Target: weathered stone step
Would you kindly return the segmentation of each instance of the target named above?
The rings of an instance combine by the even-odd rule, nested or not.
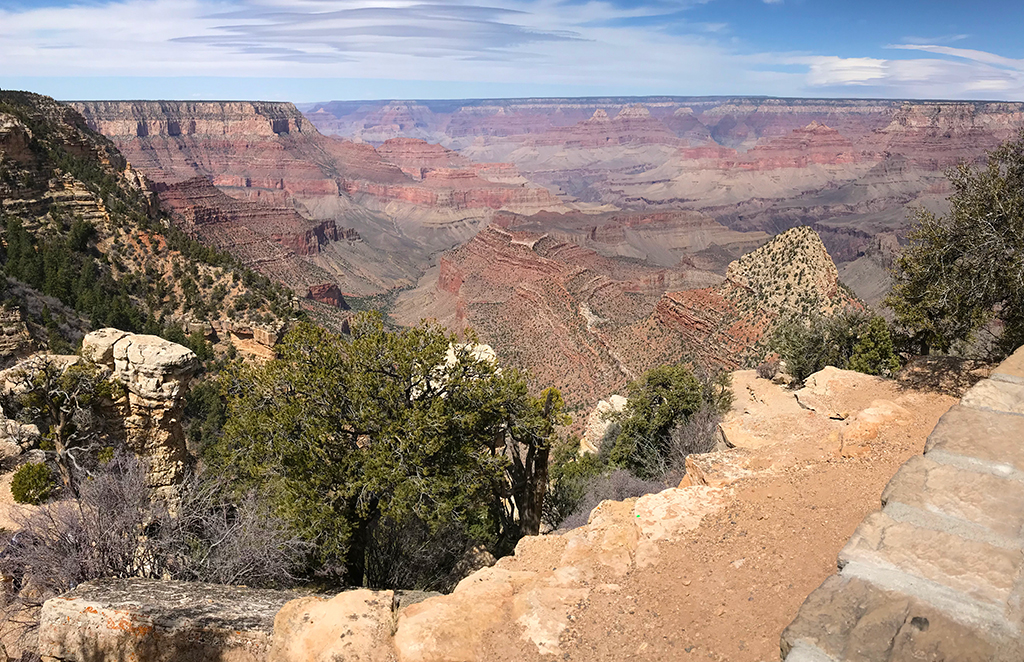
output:
[[[1020,642],[995,630],[955,620],[926,602],[897,591],[888,591],[858,577],[833,575],[811,594],[802,606],[796,619],[782,634],[781,652],[787,662],[923,662],[1019,662],[1024,656]]]
[[[998,606],[1007,604],[1024,557],[1018,549],[1008,549],[941,531],[927,529],[905,522],[895,520],[884,512],[876,512],[869,515],[857,529],[839,555],[840,568],[852,562],[894,570],[944,586],[976,600]]]
[[[1024,482],[1024,417],[968,407],[961,404],[953,407],[941,418],[929,438],[925,448],[925,456],[934,461],[976,471],[987,472],[997,476]]]
[[[883,510],[868,515],[839,554],[840,573],[827,579],[807,600],[782,638],[782,653],[787,662],[864,662],[993,660],[999,662],[1024,661],[1024,372],[1024,347],[993,372],[992,377],[976,384],[941,418],[929,438],[924,454],[907,461],[881,494]]]
[[[914,457],[903,465],[884,490],[882,496],[884,512],[895,519],[910,522],[926,528],[933,528],[1005,547],[1021,547],[1021,532],[1024,527],[1024,483],[1005,479],[989,473],[966,470],[955,466],[936,462],[926,455]]]

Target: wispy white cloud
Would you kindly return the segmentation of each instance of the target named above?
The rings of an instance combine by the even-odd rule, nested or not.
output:
[[[624,0],[169,0],[96,0],[86,4],[18,10],[0,9],[0,75],[24,77],[85,76],[206,76],[332,79],[385,79],[555,86],[660,94],[765,94],[784,95],[976,97],[1024,98],[1024,62],[992,53],[949,46],[963,35],[908,39],[890,46],[894,57],[840,57],[830,53],[761,53],[723,23],[688,21],[690,7],[711,0],[649,0],[641,4]],[[670,30],[663,17],[673,17]]]
[[[931,37],[907,36],[903,37],[901,41],[906,44],[924,45],[953,43],[959,41],[969,38],[970,34],[950,34]]]
[[[914,50],[943,55],[1014,70],[1024,70],[1024,60],[1011,59],[988,52],[970,49],[956,48],[931,44],[895,44],[888,47],[890,48],[906,50]]]

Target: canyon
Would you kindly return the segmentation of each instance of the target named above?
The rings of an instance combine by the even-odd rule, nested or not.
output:
[[[420,141],[396,139],[378,149],[369,145],[325,137],[289,103],[247,102],[73,102],[89,126],[109,137],[136,169],[147,177],[181,226],[215,246],[235,253],[244,263],[288,285],[301,296],[308,296],[309,287],[334,285],[343,293],[359,296],[377,294],[414,283],[428,263],[430,254],[468,240],[498,209],[530,214],[542,210],[560,211],[568,208],[542,187],[531,185],[509,164],[474,164],[447,149]]]
[[[1004,102],[943,102],[876,100],[674,97],[610,98],[502,99],[475,101],[330,102],[300,106],[308,119],[325,133],[375,144],[403,135],[441,144],[473,160],[511,162],[523,175],[582,207],[612,206],[622,210],[687,210],[700,213],[732,230],[777,233],[798,225],[810,225],[818,232],[852,288],[870,304],[877,305],[889,283],[885,268],[892,254],[879,255],[876,238],[888,234],[897,242],[906,235],[908,212],[917,206],[941,211],[948,191],[944,170],[961,162],[974,163],[1024,126],[1024,104]]]
[[[87,124],[110,138],[145,177],[180,227],[290,287],[318,319],[341,329],[350,303],[365,297],[402,325],[433,317],[454,330],[475,329],[510,365],[530,370],[536,385],[557,384],[577,406],[590,406],[656,363],[687,358],[734,369],[752,360],[778,319],[807,308],[793,299],[771,311],[764,294],[726,272],[736,260],[793,227],[811,227],[839,280],[870,306],[878,307],[889,287],[888,270],[906,237],[912,209],[943,210],[949,189],[944,170],[959,163],[974,164],[1024,125],[1024,103],[742,98],[628,98],[330,102],[303,105],[263,102],[75,102]],[[779,262],[757,277],[772,280],[783,267]]]

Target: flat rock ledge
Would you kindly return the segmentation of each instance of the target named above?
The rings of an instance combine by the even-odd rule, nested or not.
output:
[[[40,654],[45,662],[93,662],[99,660],[136,660],[150,662],[205,662],[213,659],[222,662],[254,662],[266,660],[271,647],[275,616],[285,604],[303,596],[301,592],[143,579],[88,581],[63,596],[46,601],[41,611],[39,636]]]
[[[928,440],[924,454],[910,459],[899,469],[882,494],[882,509],[866,517],[838,556],[838,570],[807,598],[794,621],[782,634],[781,651],[785,662],[1006,661],[1024,661],[1024,412],[1024,351],[1022,347],[970,390],[939,421]]]

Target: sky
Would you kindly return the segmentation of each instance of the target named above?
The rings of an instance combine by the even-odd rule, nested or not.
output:
[[[752,95],[816,97],[1024,100],[1024,2],[915,0],[227,0],[0,0],[0,89],[28,89],[62,99],[253,99],[304,102],[356,99],[505,98],[532,96]]]

